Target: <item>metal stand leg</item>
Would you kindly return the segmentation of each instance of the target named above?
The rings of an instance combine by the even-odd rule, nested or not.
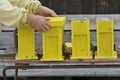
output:
[[[3,79],[6,80],[7,80],[6,72],[8,67],[5,67],[3,70]]]
[[[3,80],[7,80],[7,78],[6,71],[10,69],[15,69],[15,75],[14,79],[17,80],[18,80],[18,68],[15,67],[17,66],[8,66],[4,68],[2,72],[3,72]]]
[[[14,80],[18,80],[18,69],[15,69],[15,73]]]
[[[8,66],[4,68],[2,72],[3,72],[3,77],[4,79],[2,80],[7,80],[7,78],[6,71],[11,69],[15,70],[15,75],[14,80],[18,80],[18,70],[21,69],[28,69],[26,68],[30,65],[28,64],[23,64],[25,65],[19,64],[20,65],[16,64],[14,65],[16,66]]]

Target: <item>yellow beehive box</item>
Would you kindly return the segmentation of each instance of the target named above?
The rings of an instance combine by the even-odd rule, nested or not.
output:
[[[64,17],[52,17],[51,19],[50,17],[49,24],[51,25],[51,29],[49,31],[45,32],[42,33],[42,38],[43,52],[43,56],[41,60],[42,61],[63,61],[64,59],[63,58],[62,51],[63,39],[64,29],[64,25],[66,21],[66,18]]]
[[[117,57],[117,56],[114,51],[114,20],[109,18],[100,18],[96,20],[98,21],[96,23],[97,33],[97,53],[95,57],[95,59],[116,59]]]
[[[82,19],[80,20],[75,20],[71,22],[72,30],[72,54],[71,59],[92,59],[92,56],[90,50],[90,23],[89,19]]]
[[[35,48],[35,42],[34,29],[28,25],[26,25],[28,24],[24,25],[18,28],[18,52],[16,56],[16,60],[25,60],[38,59],[36,55]]]

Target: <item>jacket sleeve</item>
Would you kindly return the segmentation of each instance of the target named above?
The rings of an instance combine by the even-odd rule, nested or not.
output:
[[[27,5],[26,3],[26,10],[31,14],[36,14],[37,13],[37,9],[40,4],[41,6],[41,3],[37,0],[27,0],[29,1]],[[26,0],[22,0],[24,1]],[[24,4],[25,4],[25,3],[24,2]]]
[[[38,6],[41,5],[40,1],[36,0],[13,0],[12,5],[16,6],[20,8],[25,8],[27,10],[29,14],[36,14]]]
[[[21,8],[14,6],[7,0],[0,0],[0,23],[6,25],[6,26],[15,27],[19,27],[21,25],[26,23],[27,15],[28,12],[27,12],[25,8]]]

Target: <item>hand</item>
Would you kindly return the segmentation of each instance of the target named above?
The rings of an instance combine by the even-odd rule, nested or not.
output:
[[[48,17],[54,17],[58,15],[53,11],[53,10],[48,8],[44,6],[39,6],[37,10],[37,14]]]
[[[27,22],[26,23],[30,25],[35,29],[41,32],[44,32],[50,29],[50,26],[48,22],[49,18],[43,17],[44,16],[34,15],[27,15]]]

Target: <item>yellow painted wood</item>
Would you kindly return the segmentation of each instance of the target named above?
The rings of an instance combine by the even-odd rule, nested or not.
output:
[[[97,33],[97,53],[95,57],[95,59],[116,59],[117,57],[116,53],[114,51],[114,20],[112,19],[106,18],[104,19],[98,19],[96,23]]]
[[[49,21],[50,26],[51,24],[51,29],[49,31],[45,32],[42,33],[42,39],[43,37],[42,41],[43,40],[42,44],[43,42],[42,46],[43,44],[43,56],[41,60],[42,61],[63,61],[64,59],[63,58],[62,51],[63,39],[64,29],[64,25],[66,21],[66,18],[64,17],[51,17]]]
[[[70,59],[92,59],[92,56],[90,50],[90,21],[87,19],[82,19],[84,20],[79,20],[73,21],[71,22],[72,30],[72,55]]]
[[[28,25],[26,25],[28,24],[24,25],[18,28],[18,52],[16,56],[16,60],[26,60],[37,59],[37,58],[35,50],[35,42],[34,29]]]

